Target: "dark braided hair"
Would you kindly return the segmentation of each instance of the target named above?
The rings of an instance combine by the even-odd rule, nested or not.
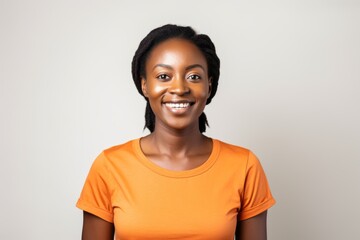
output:
[[[211,78],[211,92],[206,104],[209,104],[216,93],[217,89],[220,72],[220,59],[218,58],[214,44],[208,36],[204,34],[198,34],[190,27],[186,27],[168,24],[152,30],[140,43],[138,48],[135,53],[132,63],[132,77],[138,91],[144,97],[147,102],[145,114],[145,128],[148,128],[152,133],[155,128],[155,115],[151,108],[148,99],[143,94],[141,84],[141,79],[142,77],[146,78],[145,66],[148,57],[153,48],[163,41],[173,38],[181,38],[190,41],[200,49],[206,59],[208,67],[208,77]],[[199,129],[202,134],[206,129],[206,125],[209,127],[205,113],[203,112],[199,118]]]

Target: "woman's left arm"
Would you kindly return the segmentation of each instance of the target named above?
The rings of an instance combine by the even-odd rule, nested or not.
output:
[[[238,221],[236,229],[235,239],[238,240],[267,240],[267,230],[266,223],[267,215],[267,211],[265,211],[251,218],[245,220],[239,221]]]

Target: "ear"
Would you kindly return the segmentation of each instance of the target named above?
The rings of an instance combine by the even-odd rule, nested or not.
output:
[[[141,86],[143,94],[145,97],[148,97],[147,88],[146,82],[147,83],[145,78],[143,77],[141,77]]]
[[[209,88],[208,93],[208,99],[210,97],[212,90],[212,77],[210,77],[208,81]]]

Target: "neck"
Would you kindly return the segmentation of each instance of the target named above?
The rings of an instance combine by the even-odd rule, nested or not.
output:
[[[174,129],[166,129],[162,126],[156,126],[154,131],[149,135],[149,139],[152,143],[158,150],[160,152],[171,155],[175,154],[176,155],[185,155],[189,153],[193,150],[197,148],[206,141],[207,137],[204,136],[199,130],[198,126],[193,126],[190,128],[178,130]]]

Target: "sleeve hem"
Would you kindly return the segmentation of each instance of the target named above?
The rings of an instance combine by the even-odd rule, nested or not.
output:
[[[90,213],[108,222],[112,223],[114,222],[113,218],[113,214],[110,213],[103,210],[89,205],[79,200],[76,205],[76,207],[82,210]]]
[[[270,199],[258,206],[240,213],[239,214],[238,220],[240,220],[240,221],[248,219],[257,215],[265,211],[274,205],[276,202],[274,198],[272,198]]]

